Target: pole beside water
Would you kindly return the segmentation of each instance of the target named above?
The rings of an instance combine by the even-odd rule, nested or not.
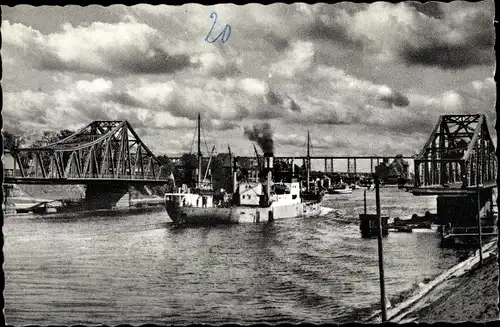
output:
[[[481,171],[479,167],[479,156],[480,155],[476,154],[476,181],[477,203],[477,212],[478,220],[477,218],[478,230],[478,242],[479,250],[480,264],[482,267],[483,263],[482,242],[481,220],[481,211],[480,190],[480,185],[479,187],[480,179],[480,175]]]
[[[375,178],[376,206],[376,211],[378,228],[377,232],[378,244],[379,274],[380,278],[381,306],[382,314],[382,322],[386,322],[387,320],[386,304],[385,289],[384,275],[383,260],[383,255],[382,232],[381,212],[380,203],[380,194],[379,187],[380,183],[379,176],[375,174]]]
[[[366,217],[367,214],[367,207],[366,194],[367,190],[365,187],[364,194],[364,213]]]

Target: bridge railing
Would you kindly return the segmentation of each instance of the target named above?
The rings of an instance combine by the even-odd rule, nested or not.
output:
[[[447,230],[446,234],[478,234],[479,228],[477,227],[451,227],[453,228]],[[497,228],[498,227],[493,225],[491,226],[482,226],[480,231],[484,234],[489,234],[496,233],[498,232]]]
[[[4,176],[8,178],[47,180],[61,179],[68,180],[93,180],[97,179],[110,180],[140,180],[163,181],[167,182],[170,177],[163,172],[158,175],[143,175],[138,173],[136,174],[106,174],[79,176],[74,176],[72,175],[60,177],[56,176],[55,172],[48,172],[44,175],[39,170],[35,171],[30,169],[25,170],[23,175],[20,170],[16,169],[17,170],[10,170],[6,171]]]

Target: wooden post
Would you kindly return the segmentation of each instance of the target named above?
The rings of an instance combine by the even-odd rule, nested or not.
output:
[[[481,206],[480,197],[479,176],[479,172],[477,172],[476,175],[476,184],[477,200],[478,230],[478,236],[480,263],[481,267],[483,264],[482,241],[481,220]],[[479,156],[477,153],[476,158],[476,165],[478,169],[479,167]]]
[[[375,174],[375,178],[376,206],[376,211],[378,227],[378,231],[377,235],[378,241],[378,248],[379,270],[380,282],[381,302],[382,318],[382,322],[386,322],[387,320],[386,304],[385,291],[384,274],[383,261],[383,255],[382,232],[381,212],[380,203],[380,198],[379,187],[380,183],[379,176]]]

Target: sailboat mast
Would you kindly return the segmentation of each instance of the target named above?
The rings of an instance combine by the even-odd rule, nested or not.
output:
[[[197,187],[200,188],[201,188],[201,182],[202,166],[202,162],[201,143],[201,120],[200,113],[198,113],[198,159],[198,166],[197,183]]]
[[[306,169],[307,175],[306,173],[307,183],[307,191],[310,191],[310,137],[309,132],[308,130],[307,139],[307,156]]]

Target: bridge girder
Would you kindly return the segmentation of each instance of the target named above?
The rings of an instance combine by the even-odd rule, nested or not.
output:
[[[55,182],[64,180],[77,182],[94,181],[98,179],[107,180],[144,181],[167,181],[168,177],[166,169],[143,142],[127,121],[94,121],[77,132],[63,139],[39,148],[25,148],[15,149],[11,153],[19,170],[14,169],[14,175],[10,178],[20,181],[24,179],[32,181],[48,181]]]
[[[415,183],[413,193],[421,192],[426,194],[433,193],[432,189],[436,189],[435,194],[443,193],[440,188],[470,189],[477,186],[488,187],[495,185],[497,173],[497,162],[494,145],[490,136],[485,115],[477,114],[473,115],[442,115],[439,119],[426,143],[414,160],[415,170]]]

